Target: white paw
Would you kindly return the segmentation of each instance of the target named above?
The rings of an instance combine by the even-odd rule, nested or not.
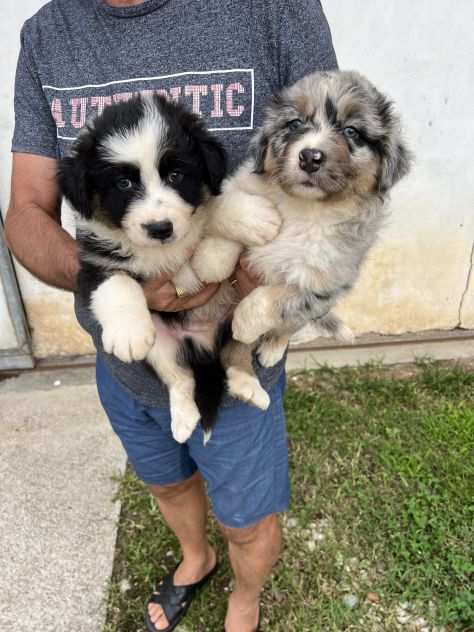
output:
[[[270,404],[270,398],[267,392],[261,386],[257,378],[234,367],[229,367],[227,371],[228,387],[229,393],[233,396],[243,401],[251,404],[262,410],[267,410]]]
[[[245,344],[252,344],[262,335],[268,332],[268,328],[262,316],[255,308],[255,302],[250,297],[246,297],[237,307],[234,313],[232,324],[233,338]]]
[[[264,340],[259,347],[257,353],[260,364],[264,367],[269,368],[275,366],[284,356],[286,350],[286,346],[276,344],[276,342],[271,339],[267,340]]]
[[[127,363],[144,360],[154,343],[156,335],[156,330],[150,318],[146,319],[125,320],[121,322],[103,326],[102,340],[105,351],[116,356],[120,360]]]
[[[261,334],[254,330],[250,323],[247,321],[234,315],[232,323],[232,331],[234,340],[250,345],[257,341]]]
[[[172,417],[171,428],[174,439],[179,443],[184,443],[189,439],[196,428],[200,420],[200,414],[194,400],[186,398],[179,398],[179,404],[172,406],[171,417]]]
[[[232,236],[247,247],[260,246],[272,241],[278,234],[281,228],[282,220],[274,205],[264,197],[249,195],[241,198],[241,207],[234,224],[232,227]]]
[[[230,277],[237,264],[242,248],[240,244],[224,239],[215,237],[208,237],[199,245],[194,254],[191,263],[192,267],[199,278],[204,283],[220,282]]]

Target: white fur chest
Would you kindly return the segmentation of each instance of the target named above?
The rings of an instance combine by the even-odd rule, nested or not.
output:
[[[327,291],[331,292],[351,286],[357,277],[361,263],[374,239],[381,221],[381,204],[377,201],[365,207],[354,201],[343,200],[337,201],[295,199],[283,192],[281,188],[267,185],[265,192],[280,213],[283,223],[280,232],[274,240],[263,246],[253,247],[248,254],[249,262],[253,269],[262,276],[267,284],[272,285],[284,284],[295,285],[301,289],[316,292]]]
[[[322,217],[316,218],[314,212],[303,211],[280,207],[279,210],[284,218],[282,227],[277,237],[266,245],[252,248],[248,254],[250,264],[255,271],[264,277],[266,283],[271,285],[282,284],[296,285],[302,289],[309,289],[313,291],[322,290],[321,283],[321,273],[325,276],[330,274],[333,269],[337,267],[344,255],[341,251],[335,238],[334,224]]]

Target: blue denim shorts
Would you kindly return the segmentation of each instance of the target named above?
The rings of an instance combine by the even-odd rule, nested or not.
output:
[[[99,396],[114,430],[118,436],[138,477],[149,485],[165,485],[182,482],[199,470],[207,484],[207,490],[216,518],[225,526],[237,528],[248,527],[270,514],[284,511],[288,507],[290,493],[288,463],[288,450],[283,401],[285,382],[284,374],[270,391],[271,404],[267,412],[237,401],[235,406],[221,408],[209,442],[204,446],[202,429],[198,426],[186,444],[179,444],[172,438],[169,408],[151,408],[132,398],[108,371],[98,358],[96,369]]]

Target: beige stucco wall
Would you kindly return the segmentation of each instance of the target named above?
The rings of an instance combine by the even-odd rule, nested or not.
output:
[[[48,287],[38,281],[17,263],[16,269],[29,324],[31,329],[35,357],[45,357],[57,355],[69,355],[90,353],[93,349],[89,336],[82,331],[75,319],[71,294]],[[19,45],[19,34],[22,23],[45,3],[41,0],[2,0],[2,18],[0,22],[0,45],[1,49],[0,62],[0,203],[4,214],[8,204],[10,171],[10,144],[13,125],[13,106],[12,99],[15,68]],[[67,216],[66,223],[68,230],[73,231],[71,217]],[[2,320],[0,328],[6,324]]]
[[[474,240],[474,170],[472,166],[471,113],[474,100],[474,47],[471,31],[474,20],[474,3],[470,0],[419,0],[415,3],[410,0],[326,0],[324,4],[332,29],[341,67],[357,69],[365,73],[396,100],[403,115],[407,139],[418,158],[411,176],[397,188],[393,196],[390,219],[377,246],[369,258],[356,291],[344,301],[339,311],[357,333],[373,332],[394,334],[431,329],[474,328],[474,274],[469,276]],[[43,286],[18,265],[18,275],[29,321],[32,328],[35,354],[40,357],[51,355],[85,353],[91,350],[90,341],[75,323],[70,295]],[[9,140],[12,123],[11,95],[19,29],[23,20],[44,3],[38,0],[3,0],[0,33],[2,52],[0,59],[0,202],[5,210],[9,173]]]
[[[403,115],[407,138],[417,157],[412,174],[394,191],[389,222],[376,249],[372,252],[357,289],[344,303],[341,313],[358,333],[373,332],[394,334],[430,329],[449,329],[458,326],[474,328],[474,277],[467,288],[474,240],[474,171],[472,158],[471,117],[474,89],[473,41],[470,33],[474,18],[474,4],[469,0],[459,0],[454,3],[447,0],[397,0],[340,0],[324,3],[330,21],[341,68],[356,68],[365,73],[396,100]]]

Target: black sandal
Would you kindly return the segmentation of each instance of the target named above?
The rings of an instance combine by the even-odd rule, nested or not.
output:
[[[198,590],[204,586],[211,578],[217,570],[218,566],[217,562],[212,570],[198,582],[194,584],[182,586],[175,586],[173,582],[174,575],[181,562],[166,576],[158,587],[157,591],[153,593],[147,605],[145,616],[145,624],[148,632],[170,632],[175,629],[184,617]],[[163,630],[158,630],[150,618],[148,608],[149,604],[156,604],[160,605],[169,623],[168,627]]]

